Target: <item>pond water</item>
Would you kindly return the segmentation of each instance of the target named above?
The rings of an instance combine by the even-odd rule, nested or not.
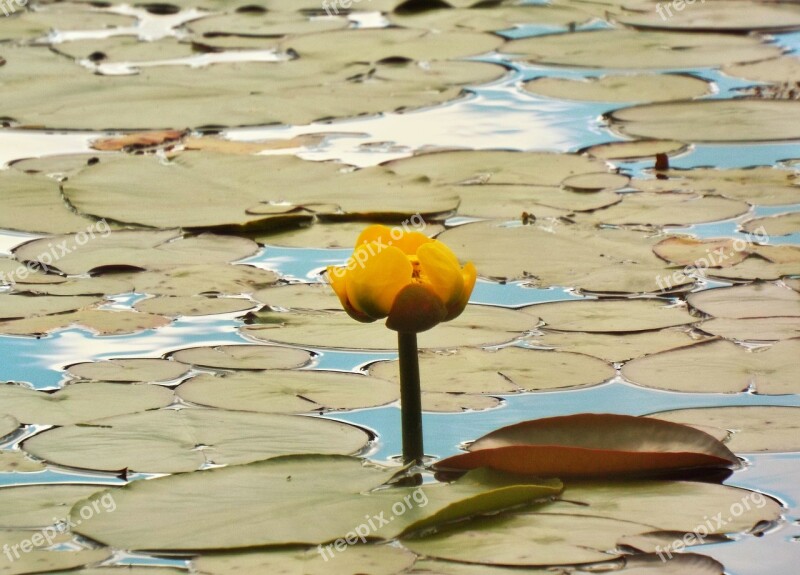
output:
[[[613,102],[582,102],[536,96],[521,89],[522,83],[533,78],[591,78],[616,72],[612,69],[544,66],[510,60],[497,53],[474,59],[502,63],[510,69],[502,79],[472,88],[466,98],[422,110],[299,126],[260,126],[222,130],[221,137],[242,142],[289,139],[306,134],[329,133],[333,136],[311,145],[272,151],[268,154],[293,154],[310,161],[338,160],[362,168],[409,156],[423,148],[450,147],[561,152],[574,152],[594,145],[627,139],[609,127],[603,115],[622,106]],[[458,454],[462,445],[496,428],[529,419],[590,411],[636,415],[690,407],[751,406],[800,406],[800,394],[766,395],[755,393],[685,393],[647,388],[629,382],[620,374],[603,384],[579,389],[498,395],[500,406],[482,411],[424,414],[425,449],[432,459]],[[38,390],[53,390],[70,381],[64,367],[77,363],[116,358],[158,358],[185,347],[253,343],[238,330],[244,324],[241,312],[209,316],[181,317],[166,326],[129,335],[101,336],[75,326],[38,337],[0,335],[0,381],[23,382]],[[725,483],[766,493],[785,505],[784,521],[764,533],[737,535],[735,542],[704,546],[700,552],[723,562],[729,575],[795,573],[800,541],[800,453],[744,453],[746,465]],[[761,165],[796,167],[800,159],[800,140],[777,142],[698,143],[669,158],[672,168],[688,169],[697,167],[740,168]],[[5,129],[0,130],[0,165],[23,158],[91,152],[90,141],[108,134],[103,132]],[[266,242],[260,253],[237,262],[273,271],[289,282],[319,282],[325,266],[346,262],[351,250],[281,247]],[[538,303],[597,299],[568,285],[538,288],[525,281],[496,282],[480,279],[469,302],[475,304],[515,308]],[[324,413],[324,417],[369,428],[376,436],[366,455],[373,460],[393,465],[401,451],[400,410],[396,403],[380,407]],[[800,212],[800,203],[776,205],[756,205],[735,218],[665,229],[663,236],[686,234],[699,238],[745,238],[741,223],[753,218]],[[55,483],[96,483],[118,485],[152,476],[136,473],[123,480],[108,474],[81,471],[50,465],[46,471],[0,473],[1,486]],[[302,369],[362,372],[375,361],[395,359],[393,352],[303,347],[316,353],[312,364]],[[174,27],[197,16],[194,10],[161,17],[124,6],[116,12],[141,18],[136,30],[141,39],[155,40],[173,34]],[[755,82],[727,76],[714,67],[685,68],[678,65],[671,71],[706,80],[714,87],[708,99],[730,99]],[[626,176],[651,179],[652,159],[612,161]],[[13,248],[40,235],[0,229],[0,256],[11,256]],[[141,553],[116,555],[116,564],[185,565],[185,560],[150,557]],[[518,38],[566,32],[562,26],[525,26],[508,33],[508,37]],[[4,450],[16,450],[21,442],[47,427],[25,426],[0,446]],[[56,33],[50,40],[63,43],[108,35],[104,30]],[[146,295],[129,293],[114,295],[107,309],[129,309]],[[793,55],[800,49],[800,33],[774,34],[774,41]],[[800,246],[800,232],[765,238],[768,245]],[[701,278],[694,291],[724,288],[735,283]],[[379,13],[360,17],[363,26],[379,26],[382,21]],[[595,19],[577,30],[600,30],[611,26]],[[255,53],[235,56],[242,60],[259,61]],[[445,222],[450,226],[476,220],[459,218]],[[528,339],[507,344],[535,347]]]

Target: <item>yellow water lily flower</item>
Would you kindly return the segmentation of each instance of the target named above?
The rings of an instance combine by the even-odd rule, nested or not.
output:
[[[477,277],[476,269],[471,262],[462,267],[457,258],[447,246],[418,232],[410,232],[381,225],[372,225],[365,229],[358,238],[355,249],[346,266],[330,266],[327,270],[327,278],[348,314],[360,322],[371,322],[388,317],[386,326],[398,332],[416,333],[427,330],[444,321],[452,320],[461,314],[466,307]]]

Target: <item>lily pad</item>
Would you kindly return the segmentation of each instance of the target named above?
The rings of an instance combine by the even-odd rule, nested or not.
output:
[[[350,217],[447,214],[457,207],[459,201],[445,190],[432,196],[427,182],[397,177],[380,168],[370,168],[349,173],[340,173],[341,164],[308,162],[287,155],[245,156],[204,152],[185,152],[166,164],[153,156],[125,156],[100,163],[70,179],[65,185],[64,194],[79,211],[130,223],[159,227],[179,225],[185,228],[264,228],[310,221],[313,214],[320,216],[344,214]],[[185,210],[186,205],[196,206],[191,210]]]
[[[710,269],[706,272],[710,277],[726,280],[730,279],[737,280],[748,280],[752,281],[756,280],[769,281],[781,279],[783,276],[797,275],[798,263],[773,263],[760,258],[748,258],[741,263],[728,268],[718,269]],[[774,246],[777,247],[792,247],[790,246]]]
[[[245,326],[240,330],[243,335],[257,340],[312,347],[348,349],[393,350],[397,348],[396,335],[381,323],[363,324],[354,321],[344,312],[328,312],[317,311],[303,313],[259,312],[255,318],[256,324]],[[536,326],[537,320],[528,315],[511,310],[485,306],[468,306],[463,314],[454,320],[439,326],[434,330],[420,334],[419,343],[420,348],[447,348],[497,344],[509,342]]]
[[[578,192],[597,192],[603,190],[616,190],[624,188],[628,185],[630,178],[622,174],[604,173],[588,173],[569,177],[562,181],[561,186],[567,189]]]
[[[300,367],[305,365],[310,361],[312,354],[304,350],[292,348],[263,345],[225,345],[221,346],[188,348],[173,353],[172,357],[175,361],[199,367],[221,369],[252,370],[288,369]]]
[[[416,10],[402,9],[410,2],[402,3],[394,12],[388,15],[389,21],[396,25],[413,28],[426,28],[432,30],[457,30],[496,31],[510,29],[522,24],[566,27],[587,21],[591,16],[577,7],[566,5],[542,4],[538,5],[503,2],[493,4],[489,7],[482,7],[480,2],[463,2],[467,5],[474,4],[472,8],[452,8],[444,5],[439,9]]]
[[[800,233],[800,212],[793,212],[791,213],[768,217],[752,219],[747,221],[742,224],[742,229],[748,232],[755,233],[764,230],[768,236],[781,236]]]
[[[458,211],[459,215],[486,218],[509,219],[519,219],[524,212],[543,218],[565,216],[574,211],[588,211],[603,208],[619,202],[623,198],[611,191],[600,191],[591,194],[579,193],[573,190],[547,186],[500,185],[485,184],[481,185],[460,186],[457,190],[461,201]],[[601,175],[615,177],[614,173]]]
[[[231,295],[248,294],[276,282],[279,276],[274,272],[247,265],[231,265],[223,263],[219,264],[193,265],[178,265],[165,269],[121,274],[116,276],[133,284],[136,292],[157,295],[181,297],[187,298],[198,295],[226,294]]]
[[[714,100],[649,104],[614,111],[609,116],[612,127],[627,135],[637,137],[671,139],[693,142],[742,142],[794,140],[800,137],[800,102],[784,100],[721,100]]]
[[[800,76],[800,59],[795,57],[785,55],[780,57],[756,62],[737,64],[732,64],[724,67],[723,70],[727,75],[763,82],[788,83],[795,82]]]
[[[797,195],[800,188],[797,175],[794,171],[767,166],[757,166],[743,169],[695,168],[687,170],[666,170],[658,173],[667,179],[643,180],[632,180],[632,187],[646,191],[686,191],[717,195],[758,205],[773,205],[792,204],[797,202]]]
[[[58,330],[74,327],[79,327],[90,330],[98,335],[121,335],[135,333],[150,329],[156,329],[169,324],[170,320],[164,316],[121,310],[88,309],[74,312],[0,322],[0,333],[11,335],[19,335],[40,336]]]
[[[653,247],[654,253],[666,261],[675,264],[700,268],[715,267],[728,267],[739,263],[749,256],[756,247],[751,244],[745,244],[729,238],[700,240],[694,238],[677,236],[666,238]]]
[[[102,302],[102,298],[87,296],[39,296],[11,294],[0,294],[0,320],[27,318],[57,314],[73,311],[89,307]]]
[[[60,194],[58,184],[55,180],[43,176],[20,173],[14,170],[0,170],[0,182],[3,192],[0,196],[0,228],[28,232],[36,232],[52,234],[60,234],[81,231],[92,225],[92,220],[70,211]]]
[[[69,275],[80,275],[104,268],[119,268],[160,269],[183,265],[227,263],[255,254],[259,249],[256,243],[244,238],[206,234],[185,237],[178,230],[160,230],[156,231],[115,231],[97,236],[91,241],[80,243],[80,235],[60,236],[27,242],[13,251],[19,261],[39,261],[42,256],[49,253],[53,246],[58,246],[59,257],[51,266]],[[65,248],[69,253],[60,254]]]
[[[714,318],[697,325],[698,329],[710,334],[734,340],[745,341],[757,341],[762,342],[796,338],[800,337],[800,317],[758,317],[756,318],[735,319],[727,318]]]
[[[13,416],[22,423],[48,425],[66,425],[86,422],[95,419],[165,407],[173,402],[174,396],[171,390],[158,386],[138,385],[124,385],[102,382],[89,382],[69,385],[53,393],[47,393],[17,385],[0,385],[0,410]]]
[[[527,421],[498,429],[478,439],[469,445],[467,453],[451,456],[434,464],[434,469],[451,471],[489,467],[503,472],[543,477],[594,478],[655,476],[685,472],[699,468],[735,468],[739,466],[737,458],[715,438],[694,428],[678,425],[665,425],[660,421],[621,415],[584,413],[576,415],[553,417]]]
[[[322,282],[310,284],[291,284],[265,288],[253,294],[253,298],[274,309],[323,310],[341,310],[341,302],[328,284]]]
[[[112,554],[111,550],[106,548],[59,551],[49,550],[34,546],[26,553],[19,553],[19,559],[15,555],[11,561],[5,554],[0,558],[0,568],[4,575],[23,575],[64,570],[97,563],[109,558]],[[0,531],[0,545],[10,549],[19,545],[24,541],[30,544],[33,534],[29,531]],[[47,542],[43,535],[39,534],[43,545]]]
[[[662,300],[643,300],[586,300],[537,304],[523,308],[524,312],[541,318],[548,329],[572,332],[625,333],[653,330],[693,323],[698,320],[691,316],[685,308],[664,305]]]
[[[715,426],[728,432],[728,438],[724,441],[728,447],[738,453],[769,452],[793,452],[800,451],[798,416],[800,408],[794,407],[762,406],[749,406],[745,407],[722,407],[685,409],[653,413],[648,416],[687,425]]]
[[[528,339],[535,345],[553,347],[560,351],[575,352],[597,357],[610,362],[623,362],[634,358],[695,344],[699,336],[692,335],[684,326],[653,331],[647,331],[631,333],[589,333],[580,331],[560,332],[546,332],[541,335],[532,336]]]
[[[587,221],[599,224],[624,225],[650,225],[654,226],[685,225],[729,219],[747,213],[751,207],[745,202],[721,197],[688,193],[651,193],[641,192],[624,195],[622,202],[584,216]]]
[[[0,438],[6,437],[15,431],[20,427],[20,423],[15,418],[10,415],[6,414],[2,414],[0,417]]]
[[[690,306],[702,312],[716,317],[733,318],[794,317],[800,318],[800,294],[788,288],[773,284],[756,283],[748,285],[705,290],[687,295],[687,301]]]
[[[266,550],[262,551],[211,555],[203,555],[192,560],[192,566],[197,575],[235,575],[242,572],[259,573],[277,573],[311,575],[358,575],[366,573],[373,575],[392,575],[405,572],[415,563],[416,555],[402,548],[389,545],[358,545],[347,548],[348,553],[337,553],[332,560],[323,547],[322,553],[318,549]]]
[[[687,144],[678,141],[670,140],[633,140],[635,141],[613,142],[592,146],[583,150],[582,151],[595,158],[607,160],[636,159],[643,158],[654,157],[658,154],[666,154],[670,156],[684,152],[687,148]]]
[[[67,368],[67,372],[73,376],[83,379],[111,382],[134,383],[144,383],[176,380],[189,372],[189,366],[176,361],[171,361],[160,359],[134,358],[132,359],[115,359],[74,364]]]
[[[449,353],[424,352],[420,354],[420,368],[422,375],[422,390],[430,392],[483,393],[502,394],[596,385],[614,377],[615,370],[605,362],[583,354],[543,351],[514,347],[508,347],[493,351],[465,348]],[[398,366],[396,362],[379,362],[370,367],[370,375],[399,383]]]
[[[249,311],[258,305],[249,299],[208,297],[198,296],[183,296],[171,297],[159,296],[139,301],[134,305],[134,309],[142,312],[159,314],[171,317],[186,316],[205,316]]]
[[[713,341],[700,343],[693,346],[660,353],[631,361],[622,368],[622,375],[631,382],[648,387],[683,392],[726,393],[737,393],[750,390],[763,395],[777,395],[798,393],[798,380],[796,376],[796,359],[800,350],[800,339],[780,341],[766,350],[750,350],[727,341]],[[696,368],[702,364],[702,371]]]
[[[557,186],[566,178],[573,175],[605,171],[607,167],[603,162],[572,154],[555,154],[543,152],[517,152],[497,150],[481,151],[464,150],[426,153],[403,159],[388,162],[382,165],[400,176],[427,177],[436,185],[457,184],[509,184],[520,185]]]
[[[43,471],[46,467],[40,462],[32,459],[19,451],[12,451],[2,450],[0,453],[0,472],[6,473],[11,472],[26,473]]]
[[[104,471],[117,471],[123,469],[154,473],[175,473],[193,471],[209,465],[236,465],[292,453],[355,453],[362,449],[371,438],[363,431],[356,427],[325,419],[296,416],[202,409],[158,410],[97,420],[91,423],[61,427],[46,431],[25,441],[22,446],[25,451],[43,459],[60,465]]]
[[[91,148],[103,151],[133,151],[151,148],[164,145],[173,145],[183,139],[186,133],[185,131],[175,130],[164,130],[160,131],[136,132],[115,137],[98,139],[91,142]]]
[[[6,487],[0,488],[0,508],[2,512],[0,522],[1,528],[41,528],[61,522],[66,522],[71,507],[77,502],[93,494],[107,489],[107,486],[100,484],[91,485],[85,484],[47,484],[45,485],[29,485]]]
[[[89,7],[80,3],[62,3],[39,6],[35,11],[21,9],[14,14],[13,5],[8,5],[6,12],[11,8],[11,14],[4,14],[3,26],[0,32],[0,40],[30,40],[39,39],[48,35],[52,30],[67,31],[85,31],[128,27],[134,25],[136,21],[135,17],[90,9]],[[21,8],[26,4],[16,4]]]
[[[278,231],[272,234],[258,235],[254,238],[259,243],[269,245],[290,247],[313,248],[349,249],[353,247],[366,224],[362,222],[333,222],[329,223],[319,223],[312,225],[284,231]],[[426,223],[425,228],[419,231],[430,237],[437,235],[445,229],[443,225],[435,223]],[[462,200],[462,207],[464,204],[463,193],[459,190]]]
[[[65,296],[94,295],[98,296],[122,294],[131,292],[133,288],[132,284],[120,279],[108,277],[73,278],[67,279],[54,276],[62,281],[46,282],[37,281],[30,283],[22,282],[17,282],[13,288],[13,293],[20,293],[55,296]]]
[[[652,253],[651,247],[655,240],[642,233],[624,229],[597,229],[593,227],[559,222],[551,227],[545,222],[529,225],[508,226],[497,222],[481,222],[454,227],[438,237],[463,258],[474,263],[482,277],[508,279],[526,279],[536,287],[573,286],[589,291],[628,293],[653,292],[660,290],[657,279],[665,273],[665,263]],[[687,279],[683,284],[691,284],[694,280]]]
[[[556,494],[562,489],[558,481],[524,485],[490,484],[466,480],[447,485],[377,489],[392,477],[392,471],[367,464],[359,458],[312,455],[293,455],[254,463],[133,483],[113,493],[117,508],[114,513],[96,515],[79,526],[78,531],[85,536],[125,549],[222,550],[268,545],[305,544],[322,544],[342,538],[355,529],[369,529],[368,538],[390,539],[415,526],[456,519],[520,504]],[[165,518],[163,510],[168,501],[173,513]],[[197,497],[202,497],[205,505],[197,506]],[[208,527],[200,530],[195,527],[201,522]],[[234,520],[240,529],[229,529]],[[375,529],[366,524],[372,518]],[[159,530],[152,529],[157,519]],[[405,509],[399,512],[399,500]],[[409,497],[407,506],[403,497]]]
[[[435,392],[422,392],[421,396],[422,410],[426,412],[451,413],[457,413],[465,411],[479,411],[496,408],[502,404],[501,400],[492,396],[475,394]]]
[[[355,409],[383,405],[399,399],[399,387],[378,378],[348,373],[327,372],[312,370],[271,370],[267,371],[245,371],[218,377],[211,375],[201,375],[181,384],[176,391],[178,396],[188,402],[217,408],[265,413],[304,413],[316,411]]]
[[[523,87],[526,91],[556,99],[605,102],[655,102],[688,99],[704,96],[710,93],[710,86],[706,81],[687,75],[656,74],[652,75],[608,75],[597,78],[581,79],[546,77],[535,78],[524,83]]]
[[[625,69],[674,69],[678,60],[682,68],[711,67],[727,64],[756,61],[780,55],[780,48],[762,43],[756,38],[718,34],[681,33],[611,29],[532,37],[508,42],[503,48],[504,53],[516,55],[532,63],[578,67]]]
[[[653,11],[625,11],[614,15],[614,19],[622,24],[636,28],[651,29],[746,33],[757,31],[774,32],[794,30],[800,27],[800,8],[791,4],[769,4],[747,0],[726,0],[723,10],[719,10],[719,5],[700,3],[691,6],[688,10],[678,11],[676,5],[666,4]]]

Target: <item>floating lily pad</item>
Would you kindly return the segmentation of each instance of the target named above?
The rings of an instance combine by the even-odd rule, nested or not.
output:
[[[726,0],[723,10],[719,10],[719,5],[700,3],[693,5],[687,10],[678,10],[676,5],[666,4],[652,11],[624,11],[614,15],[614,19],[628,26],[646,29],[654,29],[746,33],[757,31],[770,32],[787,31],[800,28],[800,8],[791,4],[769,4],[746,0]]]
[[[2,450],[0,453],[0,471],[5,473],[10,472],[26,473],[43,471],[46,467],[40,462],[32,459],[22,452],[18,451],[10,451]]]
[[[123,280],[107,277],[91,278],[60,278],[61,281],[51,283],[37,282],[32,283],[18,282],[13,286],[13,293],[23,293],[40,295],[61,296],[96,295],[111,295],[128,293],[132,291],[133,285]]]
[[[426,28],[432,30],[457,30],[496,31],[513,28],[519,25],[532,25],[565,27],[585,22],[591,17],[588,13],[581,11],[578,7],[548,4],[532,5],[534,4],[523,5],[510,2],[493,4],[490,9],[480,6],[480,2],[464,2],[465,5],[473,4],[474,8],[451,8],[443,5],[440,9],[414,10],[404,10],[402,5],[388,16],[389,21],[397,25],[412,28]]]
[[[781,279],[783,276],[796,275],[798,268],[798,263],[774,263],[758,258],[748,258],[741,263],[728,268],[718,269],[709,269],[706,273],[711,277],[726,280],[730,279],[737,280],[748,280],[753,281],[757,280],[768,281]],[[774,246],[777,247],[792,247],[790,246]]]
[[[578,301],[537,304],[523,308],[524,312],[540,317],[544,321],[547,328],[560,331],[614,333],[639,332],[693,323],[698,320],[691,316],[685,308],[666,306],[661,300],[583,300]]]
[[[450,353],[423,352],[420,356],[420,368],[422,375],[422,390],[430,392],[483,393],[499,394],[596,385],[614,377],[615,370],[605,362],[583,354],[541,351],[515,347],[508,347],[495,351],[488,351],[466,348]],[[370,367],[371,375],[399,383],[398,366],[396,362],[379,362]]]
[[[761,495],[730,487],[700,483],[650,481],[633,483],[595,483],[568,485],[562,495],[563,501],[542,508],[542,512],[532,512],[496,517],[472,523],[468,522],[430,537],[403,540],[405,546],[422,555],[461,562],[479,563],[485,565],[565,565],[604,561],[620,554],[617,543],[633,535],[650,532],[656,529],[690,533],[722,510],[742,506],[742,513],[721,527],[708,529],[711,533],[744,531],[763,521],[780,518],[781,508],[776,502]],[[743,500],[755,496],[764,504],[759,508],[755,500],[745,512]],[[665,573],[694,573],[682,570]]]
[[[612,126],[625,134],[636,137],[673,139],[691,142],[776,141],[799,139],[800,132],[800,102],[784,100],[721,100],[712,100],[641,105],[612,112],[609,116]],[[628,56],[623,50],[619,53]]]
[[[175,361],[204,368],[246,370],[256,370],[287,369],[300,367],[308,363],[312,356],[310,352],[298,349],[283,347],[263,345],[224,345],[222,346],[189,348],[175,352],[171,355]]]
[[[81,379],[111,382],[134,383],[143,383],[175,380],[187,374],[190,367],[177,361],[171,361],[160,359],[134,358],[132,359],[115,359],[75,364],[68,367],[66,372]]]
[[[190,379],[177,388],[176,393],[181,398],[195,404],[226,409],[270,413],[305,413],[314,411],[354,409],[378,406],[396,401],[399,397],[399,387],[378,378],[354,374],[308,370],[299,371],[289,370],[272,370],[268,371],[245,371],[218,377],[211,375],[203,375]]]
[[[330,248],[349,249],[353,247],[366,224],[362,222],[343,222],[341,223],[321,223],[266,235],[259,235],[254,238],[257,242],[268,245],[309,248]],[[434,236],[445,230],[444,226],[436,223],[426,223],[425,228],[418,231],[429,236]],[[462,200],[461,207],[465,204],[463,193],[459,190]]]
[[[13,251],[19,261],[39,261],[44,254],[50,253],[51,245],[58,246],[58,254],[65,248],[70,251],[60,256],[52,265],[63,272],[74,276],[105,268],[129,267],[144,269],[160,269],[183,265],[226,263],[256,254],[259,248],[257,244],[245,238],[207,234],[183,237],[180,231],[173,230],[152,231],[116,231],[97,235],[93,240],[80,243],[80,235],[60,236],[27,242]]]
[[[74,154],[59,154],[15,160],[10,163],[10,167],[14,170],[30,174],[34,174],[46,176],[57,181],[75,174],[96,162],[98,159],[98,154],[83,153],[85,154],[76,153]]]
[[[542,77],[525,82],[522,86],[526,91],[556,99],[607,102],[655,102],[696,98],[710,93],[710,85],[705,81],[691,76],[666,74],[655,74],[653,75],[608,75],[597,78],[581,79]]]
[[[611,190],[616,190],[624,188],[628,185],[630,178],[622,174],[604,173],[588,173],[569,177],[561,182],[561,186],[567,189],[578,192],[597,192],[604,189]]]
[[[708,556],[686,553],[681,553],[664,562],[656,555],[628,555],[622,558],[606,562],[599,565],[624,574],[635,575],[724,575],[724,566]],[[504,567],[431,560],[418,560],[414,568],[410,573],[414,575],[551,575],[555,572],[549,567]],[[598,563],[585,565],[585,570],[580,566],[570,567],[570,575],[588,575],[597,571]],[[632,538],[624,538],[620,541],[628,541]]]
[[[479,411],[496,408],[502,404],[500,399],[487,395],[456,393],[422,392],[421,398],[422,406],[422,410],[426,412],[455,413],[466,411]]]
[[[247,294],[276,282],[279,276],[273,272],[246,265],[232,265],[224,264],[190,265],[173,266],[167,269],[122,274],[117,276],[133,284],[136,292],[157,295],[184,297],[199,295],[225,294],[232,295]]]
[[[671,156],[684,152],[688,146],[682,142],[667,140],[633,140],[635,141],[613,142],[592,146],[583,150],[582,151],[596,158],[608,160],[633,159],[646,158],[650,157],[653,158],[658,154],[666,154]]]
[[[0,294],[0,319],[5,320],[43,316],[73,311],[89,307],[102,302],[102,298],[87,296],[41,296],[10,294]]]
[[[253,296],[257,301],[276,309],[337,310],[341,310],[341,302],[327,283],[314,283],[312,284],[291,284],[266,288],[258,291]]]
[[[131,470],[156,473],[173,473],[194,471],[208,465],[241,464],[292,453],[356,453],[369,442],[369,436],[359,428],[330,420],[299,416],[202,409],[158,410],[97,420],[89,424],[65,426],[46,431],[23,442],[23,450],[48,461],[66,466],[106,471]]]
[[[0,417],[0,439],[14,432],[20,427],[20,423],[15,418],[10,415],[6,414],[2,414]]]
[[[303,313],[259,312],[255,318],[256,323],[242,328],[241,333],[256,340],[314,347],[348,349],[393,350],[398,347],[395,333],[386,329],[382,322],[364,324],[356,322],[344,312],[316,312]],[[434,330],[420,334],[419,341],[420,348],[447,348],[499,344],[513,340],[536,326],[537,320],[529,315],[506,309],[484,306],[468,306],[463,314],[454,320],[439,326]]]
[[[90,330],[98,335],[119,335],[135,333],[150,329],[156,329],[169,324],[170,320],[164,316],[121,310],[106,310],[89,309],[74,312],[0,322],[0,333],[11,335],[19,335],[40,336],[58,330],[65,329],[75,326]]]
[[[0,410],[13,416],[22,423],[48,425],[66,425],[85,422],[95,419],[165,407],[172,403],[174,396],[171,390],[158,386],[138,385],[124,385],[101,382],[89,382],[69,385],[51,394],[17,385],[0,385]]]
[[[34,285],[45,284],[56,284],[65,282],[66,278],[56,275],[43,273],[43,271],[32,266],[30,268],[10,258],[0,257],[0,284],[5,285],[10,285],[16,283],[20,283],[25,289],[25,284],[32,290]]]
[[[789,83],[797,81],[800,76],[800,59],[787,55],[780,57],[756,62],[737,64],[732,64],[724,67],[723,70],[726,74],[755,81]]]
[[[624,225],[651,225],[656,226],[685,225],[729,219],[747,213],[751,207],[745,202],[716,196],[687,193],[651,193],[641,192],[624,195],[622,202],[584,216],[585,220],[601,224]]]
[[[313,455],[293,455],[254,463],[133,483],[113,493],[117,508],[114,513],[99,514],[82,523],[77,530],[82,534],[124,549],[221,550],[269,545],[328,543],[351,532],[373,518],[375,527],[366,535],[370,538],[390,539],[416,526],[456,519],[520,504],[559,493],[561,486],[559,482],[518,485],[483,483],[466,478],[453,484],[371,490],[378,488],[391,478],[393,471],[366,464],[359,458]],[[163,509],[167,502],[174,513],[164,517]],[[395,504],[399,501],[405,507],[402,512]],[[205,503],[197,506],[197,497],[201,497]],[[207,527],[198,531],[198,522]],[[239,528],[230,530],[233,521]],[[152,529],[156,520],[160,529]],[[403,497],[409,497],[407,506]]]
[[[621,201],[621,196],[611,191],[601,191],[591,194],[579,193],[575,191],[556,187],[512,185],[499,185],[485,184],[481,185],[460,186],[457,190],[461,201],[458,211],[459,215],[503,219],[519,219],[526,212],[536,217],[556,217],[565,216],[574,211],[588,211],[603,208]],[[601,174],[613,177],[613,174]]]
[[[800,317],[758,317],[756,318],[735,319],[727,318],[714,318],[697,325],[698,329],[710,334],[730,339],[742,341],[775,341],[800,337]]]
[[[121,565],[119,566],[114,566],[90,568],[86,568],[75,571],[71,571],[62,575],[186,575],[186,569],[165,567],[143,566]]]
[[[0,568],[4,575],[23,575],[66,570],[90,564],[98,563],[112,556],[111,549],[102,548],[96,549],[63,550],[59,551],[47,550],[42,547],[47,547],[44,535],[37,533],[41,542],[40,547],[32,544],[34,534],[30,531],[8,531],[0,530],[0,546],[4,546],[11,551],[15,545],[18,550],[20,545],[23,541],[31,545],[28,552],[19,553],[19,557],[13,556],[13,560],[9,560],[6,554],[0,557]]]
[[[4,14],[3,26],[0,30],[0,40],[30,40],[39,39],[48,35],[53,29],[61,31],[82,31],[129,27],[136,23],[135,17],[89,9],[88,6],[79,3],[71,4],[52,4],[45,6],[38,6],[35,11],[24,9],[25,3],[18,4],[19,10],[14,12],[13,5],[8,5],[6,12],[10,10],[11,14]]]
[[[0,195],[0,227],[11,230],[59,234],[81,231],[92,225],[92,220],[70,211],[60,194],[57,181],[42,176],[26,174],[13,170],[0,170],[0,184],[4,192]]]
[[[767,452],[793,452],[800,451],[800,428],[798,416],[800,408],[794,407],[762,406],[749,406],[745,407],[722,407],[685,409],[653,413],[649,417],[695,426],[714,426],[728,431],[728,437],[725,441],[727,446],[738,453]]]
[[[773,284],[756,283],[748,285],[706,290],[690,294],[687,298],[689,305],[702,312],[716,317],[733,318],[755,318],[791,316],[800,318],[800,294],[788,288]]]
[[[697,336],[691,335],[685,327],[677,327],[653,331],[648,331],[632,333],[588,333],[580,331],[570,332],[546,332],[542,335],[531,336],[530,341],[538,346],[551,346],[560,351],[575,352],[586,354],[600,358],[610,362],[623,362],[638,357],[691,345],[698,342]]]
[[[754,233],[764,231],[771,236],[779,236],[800,233],[800,212],[793,212],[791,213],[768,217],[752,219],[747,221],[742,224],[742,229],[748,232]]]
[[[668,179],[642,180],[632,180],[632,186],[645,191],[688,191],[722,196],[759,205],[776,205],[796,203],[799,188],[797,174],[791,170],[781,169],[770,166],[757,166],[752,168],[736,169],[696,168],[688,170],[670,170],[659,172]]]
[[[199,296],[183,296],[171,297],[160,296],[139,301],[134,305],[135,309],[142,312],[159,314],[172,317],[183,316],[204,316],[242,312],[253,309],[257,304],[248,299],[207,297]]]
[[[106,38],[78,40],[56,44],[53,49],[57,52],[77,60],[86,60],[96,63],[138,63],[143,62],[176,60],[192,56],[194,52],[192,45],[172,38],[143,42],[134,37],[116,36],[111,36]]]
[[[613,29],[534,37],[508,42],[503,48],[504,53],[517,55],[532,63],[580,67],[627,69],[644,69],[675,68],[678,61],[683,68],[712,67],[730,63],[750,62],[778,56],[780,52],[779,47],[767,45],[755,38],[712,34],[674,33]]]
[[[496,222],[481,222],[454,227],[437,237],[453,249],[462,259],[473,262],[482,277],[509,279],[526,279],[537,287],[572,286],[595,292],[654,292],[660,289],[656,279],[665,273],[665,264],[651,252],[651,245],[656,241],[642,233],[620,229],[596,229],[592,227],[562,223],[548,227],[545,223],[524,226],[505,226]],[[687,279],[683,284],[689,284],[694,281]]]
[[[389,545],[355,545],[347,548],[347,553],[339,553],[332,547],[333,557],[323,549],[321,553],[318,548],[285,550],[270,550],[212,555],[203,555],[192,560],[192,566],[197,575],[235,575],[242,572],[259,573],[276,573],[314,575],[357,575],[367,573],[371,575],[392,575],[405,572],[415,563],[416,555],[402,548]]]
[[[688,347],[656,354],[629,362],[622,369],[622,375],[630,381],[648,387],[684,392],[725,393],[735,393],[751,390],[764,395],[776,395],[798,393],[798,380],[796,374],[797,357],[800,350],[800,339],[779,341],[769,349],[752,351],[728,341],[714,341],[701,343]],[[696,369],[701,364],[703,369]]]
[[[645,477],[662,476],[702,469],[735,468],[740,466],[737,458],[715,438],[694,428],[680,425],[665,425],[661,421],[622,415],[585,413],[526,421],[498,429],[476,440],[468,446],[468,452],[446,458],[434,464],[434,469],[450,471],[488,467],[502,472],[542,477],[594,478]]]
[[[109,487],[101,484],[90,485],[84,484],[47,484],[45,485],[26,485],[0,488],[0,527],[5,528],[42,528],[60,522],[66,522],[71,507],[77,502]]]
[[[541,152],[518,152],[493,150],[485,151],[474,151],[465,150],[427,153],[385,163],[386,168],[399,175],[429,178],[435,184],[501,184],[557,186],[566,178],[573,175],[605,171],[607,167],[603,162],[572,154],[556,154]]]
[[[432,196],[427,182],[396,177],[385,170],[374,168],[341,174],[341,164],[308,162],[289,156],[244,156],[206,152],[185,152],[165,165],[157,157],[125,156],[100,163],[70,179],[65,185],[65,194],[79,211],[126,222],[159,227],[179,225],[186,228],[238,228],[253,226],[262,228],[287,223],[309,221],[312,215],[330,215],[344,213],[349,216],[386,216],[447,214],[458,206],[458,199],[444,192]],[[185,210],[186,205],[195,206],[193,210]]]
[[[717,267],[728,267],[740,263],[752,253],[756,247],[751,244],[744,244],[735,240],[726,238],[701,240],[693,238],[679,236],[666,238],[653,247],[653,251],[664,260],[675,264],[700,268]]]

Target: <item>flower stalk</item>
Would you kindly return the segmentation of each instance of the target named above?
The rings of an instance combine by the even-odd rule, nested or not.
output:
[[[418,354],[417,334],[413,332],[398,332],[399,368],[400,373],[402,436],[403,442],[403,458],[404,464],[422,464],[424,454],[420,380]]]

